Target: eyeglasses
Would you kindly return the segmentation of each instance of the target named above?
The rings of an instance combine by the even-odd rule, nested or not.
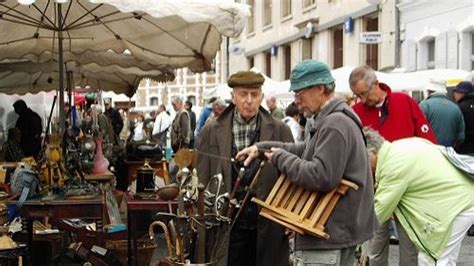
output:
[[[369,87],[368,85],[368,89],[360,93],[354,93],[354,96],[360,99],[366,98],[369,94],[372,89],[374,84],[375,84],[375,81],[371,83]]]
[[[294,97],[297,98],[302,97],[305,92],[314,87],[314,85],[312,85],[301,89],[294,93]]]

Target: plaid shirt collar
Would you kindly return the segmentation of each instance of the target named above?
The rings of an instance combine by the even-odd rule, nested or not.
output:
[[[254,138],[256,130],[257,122],[257,118],[259,114],[257,111],[256,116],[252,118],[249,122],[246,122],[241,116],[239,112],[235,108],[233,119],[233,138],[237,148],[237,152],[251,145],[255,141]]]

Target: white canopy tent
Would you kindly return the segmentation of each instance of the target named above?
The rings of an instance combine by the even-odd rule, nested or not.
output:
[[[1,74],[9,75],[13,85],[8,93],[33,93],[49,89],[59,89],[59,105],[61,110],[64,106],[65,70],[65,62],[73,61],[83,65],[84,53],[93,53],[92,62],[99,65],[102,71],[106,69],[102,67],[118,64],[116,58],[108,60],[109,51],[121,56],[126,51],[130,52],[131,61],[142,62],[155,67],[144,69],[138,63],[127,66],[141,68],[128,76],[112,73],[92,72],[89,66],[85,68],[81,65],[74,67],[77,75],[72,83],[109,82],[107,86],[113,88],[113,84],[125,77],[127,84],[119,89],[131,95],[138,84],[138,77],[145,76],[159,79],[159,73],[143,73],[142,70],[158,70],[162,73],[170,69],[186,67],[197,73],[211,69],[211,63],[222,41],[222,36],[237,37],[243,29],[246,18],[249,14],[249,6],[228,0],[185,0],[181,1],[167,0],[136,0],[132,1],[114,0],[54,0],[50,1],[30,0],[0,0],[0,33],[2,37],[0,44],[0,61],[27,59],[37,64],[57,62],[57,67],[52,69],[53,75],[40,75],[39,72],[23,71],[12,73],[7,70]],[[29,76],[30,84],[14,83],[20,76]],[[65,115],[60,111],[61,122]],[[106,57],[97,57],[99,53]]]
[[[420,91],[424,91],[431,81],[435,81],[444,83],[452,79],[467,80],[471,78],[470,73],[466,71],[457,69],[433,69],[431,70],[424,70],[412,72],[404,72],[388,73],[376,71],[376,74],[379,81],[387,84],[394,91],[402,91],[407,92]],[[354,67],[350,66],[345,66],[331,71],[331,72],[336,81],[336,92],[343,93],[352,93],[349,86],[349,77]],[[290,80],[280,82],[283,88],[287,90],[274,95],[277,99],[293,99],[293,94],[289,92]]]

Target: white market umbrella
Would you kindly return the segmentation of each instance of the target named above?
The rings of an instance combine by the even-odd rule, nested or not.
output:
[[[116,0],[5,0],[0,3],[0,59],[19,59],[33,55],[39,57],[45,53],[50,53],[52,61],[58,60],[58,81],[60,93],[60,108],[64,105],[63,89],[64,85],[64,51],[79,55],[87,51],[104,52],[111,50],[118,54],[128,50],[135,59],[156,65],[167,65],[173,68],[187,67],[196,72],[209,70],[221,42],[221,34],[231,37],[237,37],[243,29],[245,19],[249,13],[248,6],[230,1],[206,0],[185,0],[181,1],[161,0],[136,0],[132,1]]]
[[[140,83],[143,78],[148,78],[159,81],[169,81],[174,79],[174,73],[172,68],[166,68],[151,70],[143,70],[139,67],[134,66],[130,67],[124,67],[115,64],[102,66],[94,62],[81,64],[74,61],[70,61],[65,64],[65,70],[72,82],[74,86],[98,88],[108,91],[112,91],[119,94],[122,93],[130,97],[134,94]],[[59,82],[59,67],[58,62],[52,60],[42,63],[35,63],[28,60],[14,60],[16,61],[0,63],[0,93],[13,94],[24,94],[33,92],[48,91],[54,90],[60,86]]]

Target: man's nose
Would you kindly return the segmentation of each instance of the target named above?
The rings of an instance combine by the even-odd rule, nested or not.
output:
[[[253,96],[251,95],[247,95],[245,99],[247,103],[248,102],[252,102],[253,100]]]

